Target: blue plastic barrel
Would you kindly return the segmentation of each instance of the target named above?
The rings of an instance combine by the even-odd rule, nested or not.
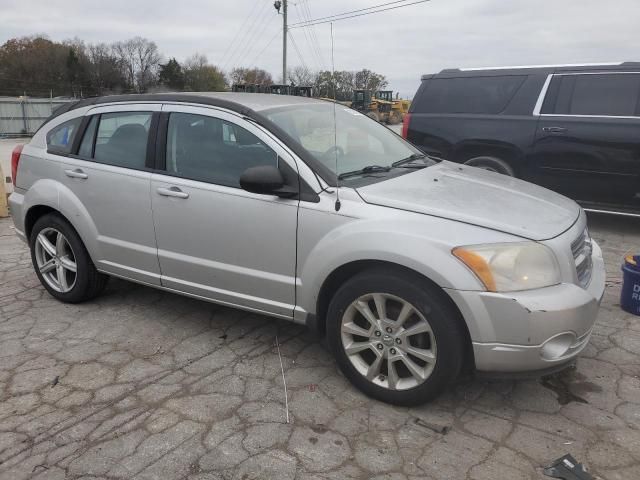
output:
[[[622,265],[623,279],[620,304],[623,310],[636,315],[640,315],[640,255],[629,256],[625,257],[623,267]]]

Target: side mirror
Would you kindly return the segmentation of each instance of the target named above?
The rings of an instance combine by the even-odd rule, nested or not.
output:
[[[285,181],[284,177],[278,168],[274,166],[256,166],[251,167],[244,171],[240,177],[240,184],[241,188],[249,192],[260,194],[267,194],[281,196],[292,196],[298,193],[297,190],[285,185]]]

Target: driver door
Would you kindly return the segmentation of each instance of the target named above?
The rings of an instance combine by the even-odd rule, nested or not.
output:
[[[260,165],[276,165],[285,160],[297,172],[295,161],[274,141],[260,129],[239,116],[212,108],[171,105],[165,105],[160,123],[158,148],[160,152],[161,170],[151,177],[151,194],[162,286],[223,303],[288,318],[292,317],[295,304],[296,243],[298,200],[286,199],[275,196],[250,193],[239,187],[239,176],[249,167]]]

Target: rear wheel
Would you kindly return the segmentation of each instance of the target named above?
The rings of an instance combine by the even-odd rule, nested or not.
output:
[[[371,118],[376,121],[379,121],[379,117],[377,112],[371,111],[366,114],[369,118]]]
[[[457,378],[462,366],[464,337],[458,314],[442,296],[442,292],[425,281],[411,275],[384,269],[362,272],[349,280],[337,291],[329,306],[327,320],[328,341],[343,373],[354,385],[367,394],[385,402],[401,405],[416,405],[430,400],[442,392],[450,382]]]
[[[392,111],[389,116],[389,118],[388,122],[390,125],[394,125],[398,124],[402,122],[402,117],[401,113],[396,111]]]
[[[496,157],[488,156],[478,156],[470,159],[463,163],[467,165],[510,176],[514,177],[515,173],[512,167],[505,161]]]
[[[30,238],[30,243],[32,262],[39,280],[50,294],[61,301],[71,303],[77,303],[93,298],[102,292],[108,280],[108,276],[99,273],[96,269],[77,232],[65,219],[56,214],[46,214],[35,222]]]

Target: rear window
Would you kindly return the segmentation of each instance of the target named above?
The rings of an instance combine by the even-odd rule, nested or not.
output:
[[[48,152],[55,153],[67,154],[71,152],[74,139],[82,120],[82,116],[63,123],[49,131],[46,137]]]
[[[494,114],[502,112],[527,77],[523,75],[504,75],[506,76],[443,78],[431,79],[417,102],[415,111],[419,113],[460,113],[483,114]]]
[[[640,95],[640,73],[600,74],[562,75],[555,76],[549,89],[549,102],[545,101],[544,113],[551,113],[563,115],[631,116],[637,115]],[[554,95],[558,95],[554,103],[552,99]]]

